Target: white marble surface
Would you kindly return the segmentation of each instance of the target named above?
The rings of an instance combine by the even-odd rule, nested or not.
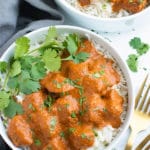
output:
[[[99,34],[109,41],[116,49],[122,58],[125,62],[126,64],[126,60],[129,54],[134,53],[135,53],[135,49],[134,51],[129,45],[129,41],[133,38],[136,37],[140,37],[143,42],[148,43],[150,44],[150,14],[146,14],[148,15],[143,18],[141,18],[141,20],[135,29],[131,29],[131,31],[127,31],[120,33],[111,33],[101,32],[97,34]],[[136,95],[139,88],[143,79],[147,72],[149,72],[150,74],[150,49],[149,52],[142,56],[139,60],[139,68],[137,73],[130,72],[131,77],[134,90],[134,94]],[[130,131],[129,129],[124,136],[120,140],[114,149],[115,150],[124,150],[125,145]],[[150,134],[150,126],[144,131],[139,133],[134,143],[134,147],[136,147],[141,140],[149,134]],[[76,23],[71,20],[66,16],[66,19],[64,24],[69,25],[76,25]],[[142,68],[147,68],[147,70],[146,71]],[[150,91],[149,94],[150,96]],[[150,145],[150,140],[149,143]],[[144,148],[142,149],[144,150]]]

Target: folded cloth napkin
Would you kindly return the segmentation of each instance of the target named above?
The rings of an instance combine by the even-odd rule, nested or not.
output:
[[[2,54],[6,49],[16,38],[21,36],[33,30],[37,29],[41,27],[59,24],[61,24],[65,21],[63,15],[56,10],[57,6],[56,6],[54,1],[52,0],[0,0],[0,54]]]
[[[53,0],[0,0],[0,55],[4,52],[13,41],[20,36],[24,35],[24,34],[41,27],[59,24],[61,24],[65,21],[63,15],[56,10],[56,6]],[[1,137],[0,140],[0,150],[10,150],[8,146],[7,146],[4,142]]]

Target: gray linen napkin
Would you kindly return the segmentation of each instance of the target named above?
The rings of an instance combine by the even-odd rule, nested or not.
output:
[[[61,24],[65,21],[63,15],[56,10],[56,6],[53,0],[0,0],[0,55],[4,52],[11,43],[17,38],[29,32],[39,28],[41,27],[59,24]]]
[[[61,24],[64,22],[64,18],[62,14],[57,11],[56,6],[53,0],[0,0],[0,57],[2,54],[15,39],[29,32],[39,28],[41,27],[59,24]],[[10,150],[9,148],[4,142],[0,136],[0,150]]]

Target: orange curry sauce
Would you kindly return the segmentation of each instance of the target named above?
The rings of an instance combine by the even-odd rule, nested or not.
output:
[[[115,128],[117,128],[121,125],[121,121],[120,116],[123,111],[123,99],[116,90],[112,89],[112,86],[120,82],[120,77],[113,67],[114,62],[110,59],[105,57],[97,51],[91,42],[86,39],[77,52],[87,52],[91,55],[86,61],[78,64],[76,64],[72,61],[63,61],[60,72],[51,72],[46,75],[45,78],[40,81],[42,88],[40,91],[25,96],[22,105],[24,110],[24,114],[15,116],[10,122],[8,128],[8,134],[12,141],[16,146],[28,146],[32,150],[84,150],[93,145],[95,137],[93,128],[101,129],[106,126],[110,125]],[[51,100],[52,103],[46,103]]]
[[[113,11],[116,12],[121,11],[119,10],[123,9],[131,13],[136,13],[142,11],[148,4],[148,0],[140,0],[142,1],[138,0],[131,0],[133,1],[127,0],[111,0],[109,1],[113,3]],[[91,4],[93,2],[91,1],[96,1],[94,0],[78,0],[81,6],[86,6]]]

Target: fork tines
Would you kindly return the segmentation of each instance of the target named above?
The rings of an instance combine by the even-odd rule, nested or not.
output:
[[[143,82],[139,90],[135,100],[135,109],[136,109],[142,112],[150,114],[149,113],[150,99],[150,93],[149,95],[150,88],[150,84],[148,80],[149,74],[147,74],[146,77],[145,77]]]

